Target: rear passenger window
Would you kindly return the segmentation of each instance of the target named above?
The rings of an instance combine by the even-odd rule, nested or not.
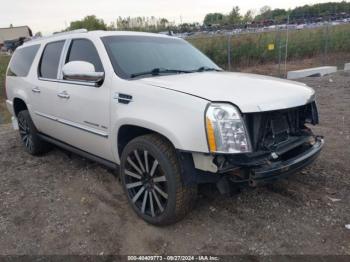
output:
[[[96,49],[94,45],[91,41],[84,39],[75,39],[77,40],[73,40],[69,49],[68,55],[66,61],[66,63],[74,61],[83,61],[88,62],[94,65],[96,73],[97,72],[104,72],[103,67],[100,59]]]
[[[7,75],[9,76],[26,77],[28,74],[30,70],[31,66],[40,46],[41,45],[33,45],[31,46],[25,47],[17,49],[14,54],[12,58],[10,63],[9,68]]]
[[[58,69],[61,53],[64,45],[64,41],[58,41],[60,42],[55,42],[47,44],[44,50],[39,67],[39,76],[43,78],[53,79],[57,79]]]

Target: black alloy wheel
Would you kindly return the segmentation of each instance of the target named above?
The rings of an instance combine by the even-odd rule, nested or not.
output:
[[[181,170],[177,154],[174,148],[170,142],[162,136],[155,134],[150,134],[135,138],[127,144],[122,153],[120,171],[121,179],[124,190],[127,194],[129,203],[137,214],[139,216],[147,222],[156,225],[166,225],[174,223],[183,218],[192,208],[197,195],[197,185],[184,185],[182,181]]]
[[[129,196],[134,204],[139,210],[143,214],[153,217],[161,215],[164,211],[167,205],[168,199],[168,189],[166,177],[157,159],[150,153],[146,150],[138,150],[136,149],[127,156],[127,162],[125,166],[125,185]]]
[[[17,117],[18,123],[19,132],[22,143],[24,147],[27,152],[33,155],[39,155],[45,153],[51,149],[51,145],[42,140],[41,139],[37,130],[32,120],[28,111],[29,110],[24,110],[19,112]]]

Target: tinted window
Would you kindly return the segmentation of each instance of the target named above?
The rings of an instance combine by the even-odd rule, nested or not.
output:
[[[137,36],[109,36],[101,38],[103,41],[116,73],[123,78],[129,78],[134,74],[145,72],[158,68],[173,70],[190,71],[197,70],[202,67],[213,68],[219,70],[218,66],[214,64],[211,60],[187,42],[181,39],[165,37]]]
[[[40,46],[41,45],[35,45],[31,46],[22,48],[16,50],[12,58],[10,63],[8,72],[8,76],[13,76],[24,77],[28,75],[29,71]]]
[[[59,41],[61,42],[55,42],[47,44],[44,51],[42,56],[41,61],[39,68],[39,76],[44,78],[55,79],[57,78],[57,75],[60,58],[64,43],[64,41]]]
[[[85,61],[90,63],[94,65],[96,73],[97,72],[103,72],[103,67],[100,59],[96,49],[92,42],[88,40],[84,39],[75,39],[77,40],[73,40],[69,50],[68,55],[66,61],[66,63],[74,61]]]

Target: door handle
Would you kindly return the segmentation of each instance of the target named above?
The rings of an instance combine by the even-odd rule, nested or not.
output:
[[[34,87],[32,90],[32,92],[37,93],[41,93],[41,91],[38,87]]]
[[[115,93],[114,95],[114,99],[118,100],[119,103],[124,104],[130,104],[128,103],[133,102],[133,97],[131,95],[119,93]]]
[[[70,98],[70,95],[65,91],[62,92],[57,94],[57,96],[61,98],[68,99]]]

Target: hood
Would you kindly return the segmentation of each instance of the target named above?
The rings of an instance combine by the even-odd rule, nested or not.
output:
[[[145,84],[160,87],[200,97],[207,100],[215,102],[230,102],[236,105],[243,113],[269,111],[290,108],[304,105],[313,100],[315,95],[314,90],[302,83],[265,76],[241,73],[221,72],[203,72],[201,73],[195,73],[153,77],[151,78],[145,78],[135,81],[140,81]]]

